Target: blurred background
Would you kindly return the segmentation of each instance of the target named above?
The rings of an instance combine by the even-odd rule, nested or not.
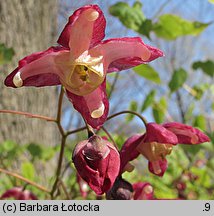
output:
[[[125,110],[131,110],[140,113],[149,121],[160,123],[171,121],[177,121],[197,127],[209,135],[213,142],[195,146],[176,146],[170,156],[168,156],[169,168],[163,178],[159,178],[149,173],[146,160],[142,156],[133,162],[136,168],[132,173],[125,173],[123,177],[130,182],[147,181],[151,183],[158,199],[214,199],[214,135],[213,131],[214,123],[214,86],[213,82],[214,70],[214,55],[213,51],[214,43],[214,5],[212,0],[159,0],[143,0],[139,1],[129,0],[120,2],[116,0],[100,1],[83,0],[79,1],[67,0],[12,0],[10,1],[0,1],[0,109],[16,110],[55,117],[57,110],[57,104],[59,91],[59,87],[27,88],[14,89],[5,87],[3,83],[6,76],[15,69],[19,60],[30,53],[43,50],[55,45],[58,37],[69,17],[77,8],[87,4],[98,4],[103,11],[107,21],[106,35],[105,39],[116,37],[135,36],[140,36],[145,43],[159,48],[164,51],[165,57],[156,60],[148,65],[144,65],[118,73],[112,73],[107,76],[107,89],[110,101],[110,114]],[[20,116],[0,113],[0,167],[11,170],[15,170],[31,180],[40,182],[48,187],[52,185],[53,181],[52,175],[56,166],[56,157],[59,151],[60,135],[57,129],[56,125],[36,119],[31,119]],[[141,121],[136,117],[125,115],[111,120],[105,123],[105,127],[110,133],[120,148],[127,138],[136,133],[143,133],[145,129]],[[77,142],[88,137],[85,131],[70,136],[66,146],[64,165],[65,172],[64,178],[72,199],[82,199],[81,194],[76,183],[76,175],[71,162],[71,152]],[[80,116],[73,108],[70,102],[64,97],[62,126],[67,130],[73,130],[85,125]],[[6,189],[23,183],[15,179],[0,173],[0,193]],[[29,186],[42,200],[46,196],[33,187]],[[95,194],[88,189],[88,199],[95,199]]]

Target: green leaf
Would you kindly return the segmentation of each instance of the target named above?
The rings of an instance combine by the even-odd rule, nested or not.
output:
[[[153,116],[156,122],[158,123],[162,123],[164,121],[165,115],[167,108],[167,102],[165,98],[163,96],[158,103],[156,101],[153,105],[152,112],[153,112]]]
[[[213,77],[214,75],[214,62],[210,60],[208,60],[204,62],[200,61],[198,61],[193,63],[192,68],[195,70],[200,69],[207,75],[211,77]]]
[[[108,97],[111,91],[111,87],[112,87],[109,81],[106,81],[106,90]]]
[[[142,11],[142,4],[138,1],[136,1],[133,5],[132,7],[128,4],[124,2],[119,2],[111,6],[109,9],[110,14],[118,18],[124,26],[137,32],[148,37],[149,38],[150,37],[149,35],[153,28],[153,25],[151,20],[145,18],[145,17]]]
[[[118,2],[110,7],[109,10],[110,14],[119,18],[119,19],[122,23],[124,25],[128,28],[130,28],[136,31],[138,31],[139,27],[144,22],[145,18],[144,14],[142,12],[142,4],[139,2],[135,2],[133,6],[131,8],[128,3],[122,2]]]
[[[141,111],[142,112],[148,108],[149,106],[153,104],[156,93],[156,91],[155,90],[151,90],[146,97],[144,101],[142,106]]]
[[[214,101],[211,106],[211,107],[214,112]]]
[[[200,128],[202,130],[206,131],[206,120],[204,116],[200,114],[201,115],[196,116],[194,120],[193,126],[196,127]]]
[[[138,107],[138,105],[136,101],[131,101],[129,106],[129,110],[136,112]],[[126,118],[127,122],[130,122],[135,116],[131,114],[128,114]]]
[[[200,100],[204,94],[206,90],[208,90],[210,88],[210,84],[206,83],[204,83],[202,84],[193,86],[193,90],[196,92],[196,96],[195,94],[194,97],[196,100]]]
[[[171,91],[172,92],[177,91],[181,86],[182,88],[183,83],[186,81],[187,77],[187,73],[184,69],[180,68],[180,69],[174,71],[174,72],[170,81],[168,85]]]
[[[11,61],[13,56],[14,56],[14,50],[11,48],[7,48],[4,44],[0,44],[0,65],[3,64],[7,63]]]
[[[36,157],[41,158],[42,154],[42,149],[40,145],[33,143],[31,143],[26,147],[29,152],[32,156],[32,157]]]
[[[14,142],[10,140],[8,140],[4,142],[0,145],[3,147],[4,151],[8,152],[13,150],[13,149],[17,147],[17,144]]]
[[[161,16],[160,16],[158,22],[154,24],[153,29],[157,36],[163,38],[167,40],[174,40],[179,37],[182,36],[188,35],[192,35],[196,36],[202,32],[207,26],[211,24],[212,23],[208,23],[192,22],[184,19],[179,16],[172,14],[165,14]]]
[[[22,164],[21,167],[21,172],[24,177],[30,180],[34,180],[35,176],[35,170],[33,164],[29,162],[26,162]]]
[[[208,0],[208,2],[212,3],[213,4],[214,4],[214,0]]]
[[[132,69],[139,75],[145,78],[158,84],[162,83],[161,82],[158,72],[154,70],[151,66],[146,64],[142,64],[142,65],[137,66]]]

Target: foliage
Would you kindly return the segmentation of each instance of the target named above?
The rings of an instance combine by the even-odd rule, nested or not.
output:
[[[168,40],[174,40],[181,36],[190,35],[194,35],[194,36],[198,35],[207,27],[212,23],[203,23],[196,21],[193,22],[186,20],[179,16],[172,14],[166,14],[159,16],[158,21],[153,23],[152,20],[146,18],[142,10],[142,4],[138,1],[133,4],[132,8],[128,3],[123,2],[119,2],[111,6],[109,9],[110,14],[119,18],[119,19],[126,27],[131,29],[137,32],[150,38],[150,33],[153,32],[158,36],[156,37],[162,38]]]
[[[12,58],[14,55],[15,54],[13,49],[12,48],[8,48],[3,44],[0,43],[0,65],[10,62],[12,59]]]

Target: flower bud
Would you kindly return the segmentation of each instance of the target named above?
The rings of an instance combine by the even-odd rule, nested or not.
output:
[[[108,191],[106,195],[106,199],[111,200],[130,200],[132,196],[133,189],[131,184],[123,179],[122,178],[118,178],[115,182],[112,188]]]
[[[81,177],[84,180],[88,183],[91,188],[96,194],[100,195],[104,193],[110,189],[113,185],[115,180],[119,173],[120,165],[120,158],[119,154],[117,150],[111,143],[104,139],[96,135],[95,135],[86,140],[85,140],[77,144],[74,150],[73,155],[73,161],[78,173]]]
[[[13,188],[8,190],[4,193],[1,195],[0,199],[4,199],[13,198],[16,200],[37,200],[38,198],[31,192],[27,190],[23,190],[23,188],[19,187],[15,187]]]

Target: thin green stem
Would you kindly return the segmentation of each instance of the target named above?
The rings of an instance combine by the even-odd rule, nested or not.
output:
[[[117,82],[119,77],[119,73],[116,73],[115,77],[112,84],[108,97],[109,100],[115,88],[115,86]]]

